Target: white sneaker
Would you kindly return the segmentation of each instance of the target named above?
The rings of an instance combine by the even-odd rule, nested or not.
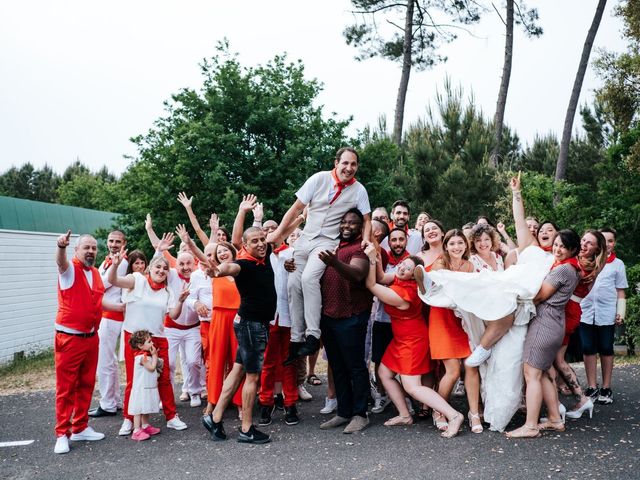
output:
[[[169,428],[177,430],[182,430],[187,429],[187,425],[176,415],[171,420],[167,421],[167,428]]]
[[[190,396],[189,395],[187,392],[182,392],[180,396],[179,395],[179,400],[183,402],[189,401]]]
[[[123,422],[119,431],[118,435],[122,436],[126,436],[131,434],[133,430],[133,422],[129,419],[124,418]]]
[[[377,414],[384,412],[384,411],[388,406],[390,404],[389,399],[387,395],[383,395],[385,396],[380,396],[374,400],[374,405],[372,409],[371,410],[372,413]]]
[[[70,438],[71,441],[96,441],[104,439],[105,437],[104,433],[96,432],[92,427],[88,427],[81,432],[77,433],[73,433]]]
[[[66,435],[64,435],[57,438],[56,443],[54,449],[54,453],[59,454],[64,454],[69,452],[70,451],[69,440]]]
[[[458,380],[455,385],[453,390],[452,395],[458,397],[464,397],[466,394],[464,383],[462,380],[458,379]]]
[[[303,401],[310,401],[314,398],[313,397],[306,389],[304,385],[299,385],[298,387],[298,391],[299,399]]]
[[[470,356],[465,360],[465,365],[472,367],[476,367],[480,365],[486,361],[490,357],[492,352],[491,349],[485,349],[482,345],[478,345],[474,350]]]
[[[332,399],[327,397],[325,399],[325,405],[320,411],[321,414],[329,414],[335,412],[337,409],[337,399],[335,398]]]
[[[192,394],[190,400],[190,406],[193,407],[200,407],[202,403],[200,395],[196,394]]]

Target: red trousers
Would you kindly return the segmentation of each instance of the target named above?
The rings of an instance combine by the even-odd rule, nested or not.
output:
[[[209,328],[209,355],[208,353],[209,366],[207,378],[207,385],[208,403],[217,404],[221,392],[224,381],[234,364],[238,347],[233,325],[233,321],[237,313],[236,309],[216,308],[215,307],[213,312],[211,324]],[[242,391],[243,383],[241,383],[232,400],[235,405],[242,406]]]
[[[95,384],[99,347],[99,340],[97,334],[92,337],[85,338],[56,332],[54,342],[54,355],[56,379],[56,423],[55,428],[56,436],[70,435],[70,433],[79,433],[88,427],[88,413]]]
[[[261,386],[259,394],[259,400],[261,405],[270,406],[274,404],[274,390],[276,381],[281,380],[283,385],[284,405],[288,407],[296,404],[298,398],[296,365],[294,364],[284,367],[282,364],[289,354],[290,336],[291,328],[287,327],[280,327],[278,324],[270,326],[269,337],[265,354],[263,367],[261,377]]]
[[[158,389],[163,411],[167,421],[170,420],[176,416],[176,406],[173,388],[170,378],[170,370],[168,346],[168,342],[166,338],[160,337],[152,337],[152,340],[158,352],[158,358],[164,359],[164,366],[161,374],[158,379]],[[128,414],[128,405],[133,382],[134,360],[134,351],[128,343],[132,333],[124,331],[124,344],[125,348],[124,352],[126,375],[126,385],[124,397],[123,413],[125,418],[132,420],[134,417]]]

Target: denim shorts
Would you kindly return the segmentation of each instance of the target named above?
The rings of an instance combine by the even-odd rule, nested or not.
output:
[[[238,345],[235,362],[242,365],[246,373],[255,374],[261,373],[264,360],[264,355],[266,348],[268,339],[269,325],[258,321],[251,321],[242,319],[240,322],[234,323],[234,329]]]
[[[606,356],[611,356],[615,353],[613,349],[615,333],[615,325],[592,325],[584,323],[580,323],[580,337],[582,345],[582,350],[584,355],[593,355],[598,354]]]

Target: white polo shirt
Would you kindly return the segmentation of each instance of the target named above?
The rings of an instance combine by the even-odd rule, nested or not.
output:
[[[607,263],[601,272],[597,277],[591,290],[580,304],[582,312],[581,318],[581,322],[587,324],[600,326],[613,325],[615,322],[617,298],[617,289],[624,289],[628,288],[625,266],[621,260],[617,258],[610,263]]]

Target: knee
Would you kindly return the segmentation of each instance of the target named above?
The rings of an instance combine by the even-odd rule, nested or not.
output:
[[[456,378],[460,377],[461,373],[461,367],[459,362],[451,362],[450,364],[445,367],[446,375]]]

